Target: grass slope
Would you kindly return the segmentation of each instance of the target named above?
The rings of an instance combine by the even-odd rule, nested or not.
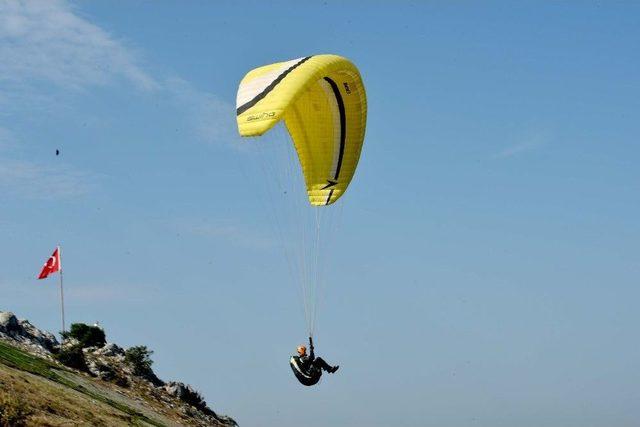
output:
[[[124,397],[115,398],[109,390],[97,384],[88,384],[89,379],[80,376],[71,370],[65,369],[51,362],[27,353],[0,340],[0,425],[18,425],[22,423],[29,425],[73,425],[150,425],[155,426],[176,425],[158,413],[151,415],[148,410],[143,412],[135,402],[130,405],[126,404]]]

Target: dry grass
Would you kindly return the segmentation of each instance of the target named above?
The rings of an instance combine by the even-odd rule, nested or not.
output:
[[[20,371],[0,365],[0,402],[13,402],[14,408],[19,405],[22,412],[22,425],[45,426],[93,425],[98,426],[123,426],[130,425],[136,421],[130,416],[104,403],[100,402],[74,390],[70,390],[65,386],[26,372]],[[6,425],[19,425],[16,421],[4,423]]]
[[[0,427],[19,425],[73,426],[78,425],[110,426],[129,425],[175,425],[171,421],[135,401],[123,397],[96,381],[51,362],[32,355],[5,342],[0,341],[0,402],[2,413],[0,417]]]
[[[211,420],[203,419],[201,415],[195,416],[192,408],[174,398],[162,393],[148,382],[132,378],[124,388],[116,384],[94,378],[87,374],[69,369],[54,362],[46,360],[28,353],[6,342],[0,341],[0,427],[15,426],[169,426],[191,425],[195,426],[212,425]]]

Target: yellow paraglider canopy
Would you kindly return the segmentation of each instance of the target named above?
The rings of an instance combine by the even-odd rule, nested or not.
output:
[[[335,55],[316,55],[259,67],[249,72],[241,81],[237,95],[237,121],[240,135],[246,137],[262,135],[283,119],[292,139],[302,168],[310,204],[317,206],[331,205],[344,193],[354,174],[360,155],[365,133],[367,109],[365,90],[358,70],[348,59]]]

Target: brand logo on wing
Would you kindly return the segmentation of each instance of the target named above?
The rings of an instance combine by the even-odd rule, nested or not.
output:
[[[252,121],[261,120],[272,118],[277,114],[273,111],[269,112],[264,112],[256,114],[249,115],[246,120],[248,122]]]

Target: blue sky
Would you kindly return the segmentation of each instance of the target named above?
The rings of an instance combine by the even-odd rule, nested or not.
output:
[[[235,417],[242,426],[439,426],[637,426],[640,422],[638,311],[640,264],[640,155],[639,6],[631,2],[483,2],[373,2],[365,9],[360,2],[136,2],[50,2],[0,4],[0,274],[1,310],[10,310],[49,330],[59,330],[56,282],[34,280],[42,263],[58,242],[63,246],[68,320],[103,323],[109,339],[124,345],[145,344],[154,350],[155,367],[161,378],[185,380],[201,391],[214,409]],[[320,353],[343,367],[312,390],[300,388],[289,371],[286,358],[305,333],[298,294],[242,171],[243,159],[235,129],[234,101],[238,82],[252,67],[318,53],[336,53],[350,58],[361,70],[367,89],[369,108],[367,135],[359,168],[348,193],[317,334]]]

